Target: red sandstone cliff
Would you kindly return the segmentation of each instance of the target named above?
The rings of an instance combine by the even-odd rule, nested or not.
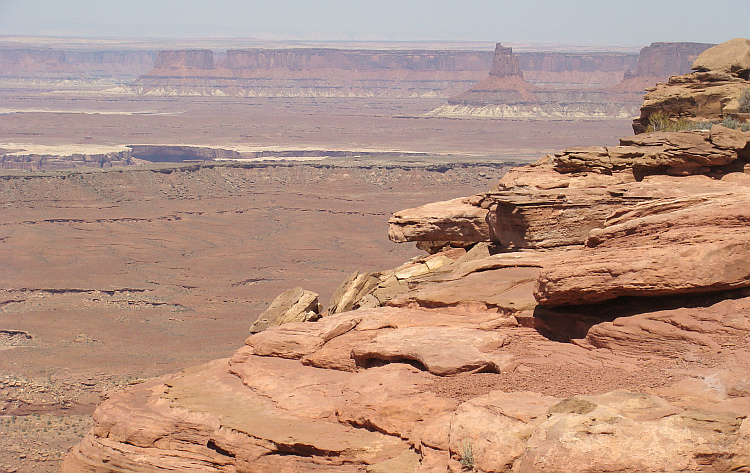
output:
[[[658,82],[665,82],[670,76],[686,74],[691,71],[692,64],[700,53],[715,45],[706,43],[676,42],[657,42],[641,49],[637,67],[634,72],[628,71],[625,75],[622,82],[615,87],[620,90],[627,90],[642,91],[653,86]]]
[[[156,53],[149,51],[134,51],[130,50],[112,51],[79,50],[73,51],[65,51],[52,49],[32,48],[0,48],[0,77],[9,77],[23,79],[67,79],[72,77],[77,79],[114,78],[124,80],[132,80],[153,67]]]
[[[355,50],[307,48],[303,49],[253,49],[229,50],[222,61],[213,61],[208,51],[161,51],[156,62],[156,67],[137,81],[145,93],[156,94],[196,93],[241,96],[334,96],[421,97],[448,96],[466,89],[484,77],[492,59],[491,53],[470,51],[411,50]]]

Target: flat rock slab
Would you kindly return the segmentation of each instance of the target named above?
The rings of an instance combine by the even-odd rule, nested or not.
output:
[[[473,272],[458,278],[435,282],[428,282],[419,285],[417,289],[401,295],[389,302],[389,305],[400,306],[407,306],[413,304],[429,308],[471,306],[477,305],[482,306],[485,310],[494,308],[508,313],[531,309],[536,305],[533,295],[534,282],[540,273],[540,267],[502,267],[498,269]],[[487,261],[487,266],[504,264],[497,261]],[[471,268],[481,267],[480,260],[472,263]]]
[[[587,246],[577,254],[567,255],[554,265],[543,270],[538,280],[535,295],[541,305],[588,304],[616,298],[621,296],[708,293],[750,286],[750,241],[745,230],[750,217],[750,197],[743,193],[701,195],[642,204],[615,215],[604,229],[593,232]]]
[[[440,376],[454,375],[464,372],[500,372],[511,367],[512,356],[501,352],[501,348],[509,342],[508,337],[500,333],[468,328],[446,327],[410,327],[406,328],[384,331],[379,334],[370,342],[355,346],[351,353],[358,365],[365,367],[384,362],[417,362],[431,373]]]
[[[470,242],[485,241],[490,241],[489,228],[486,221],[487,210],[472,204],[470,198],[458,198],[452,200],[427,204],[416,208],[403,210],[395,213],[389,221],[389,238],[395,242],[418,241],[466,241]]]

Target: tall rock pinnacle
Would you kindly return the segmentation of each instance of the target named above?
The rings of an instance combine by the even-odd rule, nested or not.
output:
[[[519,56],[512,53],[512,48],[502,46],[501,43],[497,43],[490,76],[499,78],[511,76],[518,76],[523,78],[523,74],[520,67]]]

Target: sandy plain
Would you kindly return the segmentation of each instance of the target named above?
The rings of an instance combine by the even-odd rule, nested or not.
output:
[[[1,171],[0,176],[0,332],[0,472],[57,471],[62,454],[82,436],[94,407],[106,390],[231,354],[242,344],[250,324],[280,292],[298,285],[319,293],[324,306],[339,283],[352,271],[393,268],[421,251],[387,241],[385,223],[393,211],[490,189],[511,163],[524,163],[569,146],[616,144],[618,137],[630,135],[629,120],[567,121],[460,120],[422,117],[426,112],[442,104],[443,100],[154,98],[78,93],[60,88],[0,89],[0,148],[119,149],[129,144],[182,144],[244,150],[336,150],[427,153],[421,157],[376,156],[367,158],[257,164],[159,165],[90,171]]]

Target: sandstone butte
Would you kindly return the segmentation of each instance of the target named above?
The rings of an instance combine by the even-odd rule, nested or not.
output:
[[[298,288],[271,304],[284,322],[277,326],[272,309],[235,355],[111,393],[94,412],[95,426],[65,460],[62,472],[459,472],[621,472],[750,471],[750,237],[750,134],[716,124],[705,130],[646,133],[623,139],[619,146],[569,149],[508,173],[493,190],[482,194],[397,212],[390,221],[390,238],[398,242],[416,241],[427,253],[393,270],[354,274],[343,283],[319,319],[316,296]],[[677,89],[669,105],[685,110],[703,96],[701,111],[734,102],[737,91],[750,89],[744,39],[705,51],[696,62],[699,72],[673,78],[647,95],[643,114],[653,113],[653,102]],[[716,76],[729,86],[717,89]]]

